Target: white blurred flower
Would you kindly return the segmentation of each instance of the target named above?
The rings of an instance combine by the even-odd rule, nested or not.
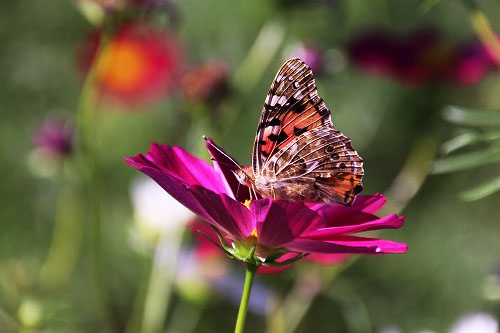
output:
[[[141,177],[132,182],[130,191],[134,214],[134,225],[130,232],[132,245],[137,248],[144,248],[146,244],[140,243],[148,243],[154,246],[160,235],[167,234],[180,234],[188,223],[196,216],[193,213],[164,191],[160,186],[150,179],[145,177]]]
[[[476,312],[478,313],[470,313],[462,316],[455,322],[450,331],[450,333],[498,333],[499,324],[496,318],[490,314],[486,313]]]

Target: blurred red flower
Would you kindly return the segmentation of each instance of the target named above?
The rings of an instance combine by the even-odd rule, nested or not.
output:
[[[118,104],[130,106],[155,100],[172,90],[180,72],[181,62],[181,53],[180,46],[176,38],[164,31],[140,24],[134,23],[127,23],[119,28],[109,41],[103,47],[95,69],[96,80],[101,96]],[[82,67],[87,70],[94,60],[101,37],[101,33],[94,33],[86,42],[79,55]]]

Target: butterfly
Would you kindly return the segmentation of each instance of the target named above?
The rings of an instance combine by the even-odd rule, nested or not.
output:
[[[285,62],[276,75],[266,98],[259,122],[252,152],[252,166],[244,167],[234,172],[239,182],[249,187],[254,198],[259,196],[315,203],[338,203],[349,206],[363,189],[362,180],[364,173],[362,159],[354,149],[350,139],[341,132],[334,129],[331,114],[323,99],[319,96],[312,71],[302,60],[295,58]]]

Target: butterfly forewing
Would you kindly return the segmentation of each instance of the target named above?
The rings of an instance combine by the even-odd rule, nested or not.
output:
[[[311,69],[299,59],[291,59],[286,62],[277,73],[267,97],[261,116],[253,149],[252,164],[255,180],[255,186],[258,192],[278,198],[310,202],[321,202],[351,204],[357,195],[362,189],[363,163],[361,158],[353,148],[349,138],[333,128],[330,111],[319,96]]]
[[[272,84],[266,99],[261,116],[254,144],[252,161],[255,175],[259,173],[268,158],[278,150],[283,147],[299,135],[310,129],[324,125],[333,127],[330,111],[318,94],[313,74],[310,68],[299,59],[291,59],[286,62],[278,72]]]

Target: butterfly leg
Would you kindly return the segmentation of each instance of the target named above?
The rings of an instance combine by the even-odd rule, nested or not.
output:
[[[257,193],[254,185],[252,184],[250,187],[250,199],[252,200],[256,200],[257,198]]]

